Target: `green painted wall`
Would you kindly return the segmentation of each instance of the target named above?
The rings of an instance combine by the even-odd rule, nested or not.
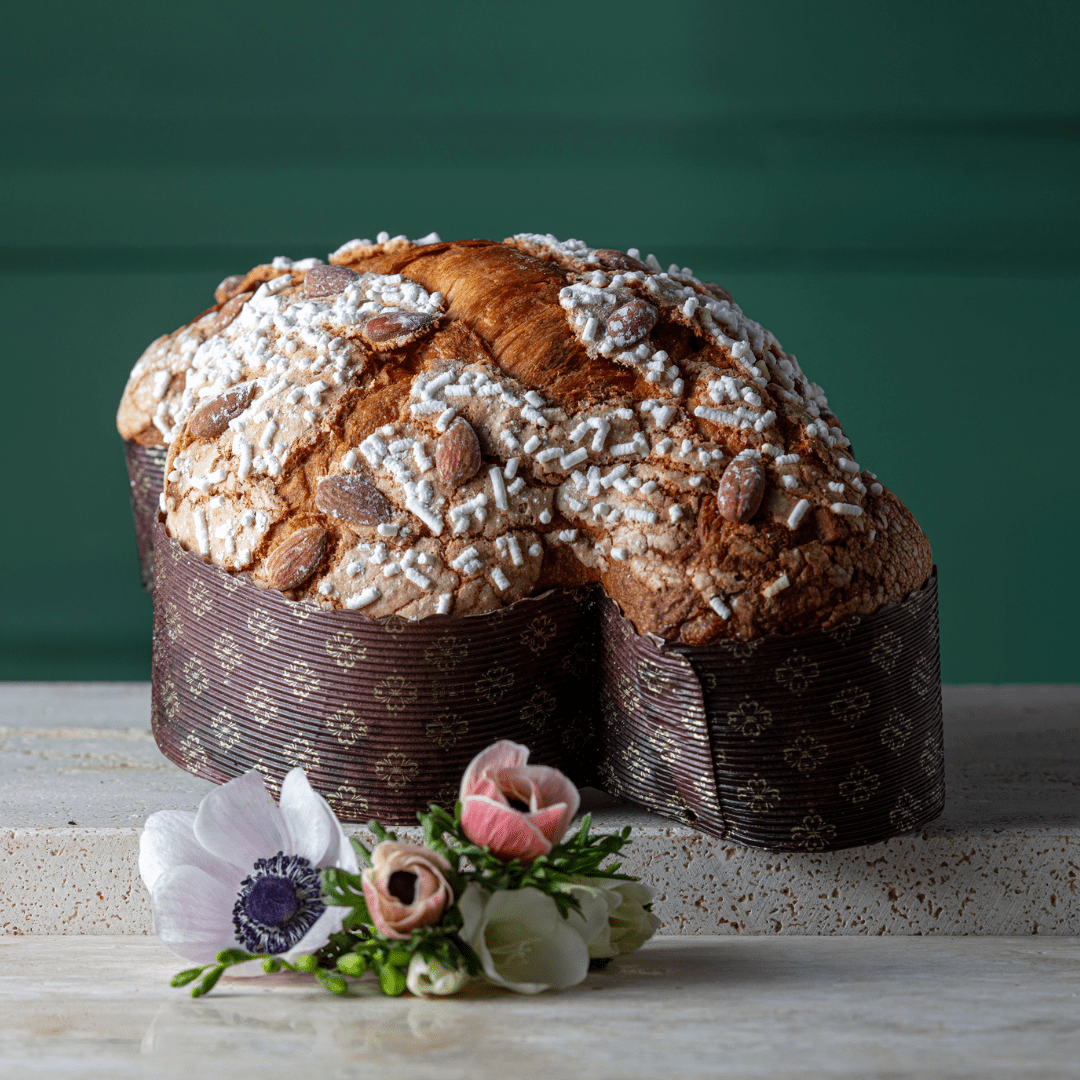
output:
[[[596,245],[640,247],[724,283],[826,389],[863,463],[906,499],[932,540],[940,571],[945,681],[1076,681],[1078,485],[1074,468],[1080,292],[1080,6],[1073,3],[679,3],[262,3],[258,5],[37,2],[6,14],[0,45],[0,299],[5,443],[11,455],[2,479],[0,678],[146,678],[149,670],[149,602],[139,589],[123,462],[112,416],[129,367],[147,342],[205,307],[218,279],[275,254],[322,255],[347,238],[378,232],[500,237],[525,228],[581,237]]]

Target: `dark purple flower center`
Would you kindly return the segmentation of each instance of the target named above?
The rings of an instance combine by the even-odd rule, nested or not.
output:
[[[321,894],[320,872],[301,856],[286,856],[279,851],[273,858],[256,860],[252,874],[242,881],[239,895],[233,909],[233,922],[238,943],[249,952],[276,954],[287,951],[301,939],[325,909]]]
[[[286,878],[267,876],[256,880],[245,901],[245,910],[249,918],[268,926],[281,926],[288,923],[295,913],[298,906],[295,884]]]
[[[417,874],[406,871],[394,871],[389,876],[387,883],[387,891],[395,898],[404,904],[411,904],[415,901]]]

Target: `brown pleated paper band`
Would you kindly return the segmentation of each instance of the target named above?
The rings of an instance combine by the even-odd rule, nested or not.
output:
[[[159,509],[159,498],[164,486],[164,470],[168,450],[165,446],[143,447],[130,440],[123,440],[129,480],[129,492],[134,520],[142,586],[147,593],[153,595],[154,571],[154,529]]]
[[[663,646],[638,634],[611,600],[600,598],[601,701],[594,738],[597,773],[603,788],[655,812],[741,844],[779,850],[828,850],[872,843],[922,827],[942,811],[944,800],[944,765],[939,665],[936,575],[923,588],[869,616],[849,620],[832,629],[771,636],[748,642],[721,641],[703,647]]]
[[[452,806],[462,772],[476,752],[504,737],[530,746],[533,761],[561,766],[579,783],[594,783],[649,810],[743,845],[785,850],[827,850],[876,842],[921,827],[941,812],[944,796],[941,698],[938,664],[936,577],[904,601],[831,629],[698,647],[665,645],[641,634],[598,589],[552,592],[482,616],[379,620],[292,601],[208,564],[167,537],[160,524],[153,529],[157,564],[154,624],[153,727],[161,751],[187,770],[218,783],[257,767],[274,787],[291,767],[301,766],[343,819],[407,823],[432,801]]]
[[[531,747],[531,761],[572,769],[563,752],[564,725],[582,727],[590,699],[592,591],[552,592],[482,616],[373,620],[358,612],[325,610],[307,602],[296,603],[206,563],[168,537],[160,525],[154,529],[156,566],[152,719],[156,742],[167,757],[194,774],[221,783],[254,767],[263,772],[273,790],[291,767],[304,767],[312,783],[343,819],[409,823],[433,801],[452,808],[463,771],[475,755],[498,739],[511,739]]]

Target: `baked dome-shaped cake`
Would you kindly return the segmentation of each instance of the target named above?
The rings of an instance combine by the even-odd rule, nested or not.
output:
[[[162,506],[169,534],[213,563],[293,598],[380,616],[467,615],[490,611],[551,588],[598,582],[640,632],[691,645],[834,625],[901,600],[929,580],[931,547],[908,510],[861,465],[823,393],[769,331],[747,317],[724,289],[673,265],[665,273],[655,259],[532,233],[501,241],[353,241],[322,262],[279,259],[221,283],[215,308],[149,347],[132,372],[117,418],[121,435],[141,445],[169,445]]]

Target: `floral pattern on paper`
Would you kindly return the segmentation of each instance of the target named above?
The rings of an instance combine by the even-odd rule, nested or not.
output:
[[[556,711],[557,699],[547,691],[538,687],[530,700],[521,708],[519,716],[521,720],[535,730],[542,730],[547,724]]]
[[[216,657],[225,674],[230,674],[243,663],[243,656],[234,636],[226,631],[219,635],[214,641],[213,650]]]
[[[245,697],[245,708],[259,724],[264,725],[271,721],[276,722],[279,714],[278,706],[273,696],[265,687],[260,684],[249,690]]]
[[[817,679],[819,672],[819,667],[816,662],[793,649],[790,656],[776,668],[775,675],[776,681],[787,690],[792,693],[801,694],[807,690],[813,681]]]
[[[393,790],[397,791],[405,788],[415,779],[419,771],[419,766],[402,752],[391,752],[375,763],[375,773],[380,780]]]
[[[854,635],[859,628],[862,622],[861,616],[854,616],[835,626],[823,631],[823,632],[839,644],[846,644]]]
[[[179,754],[182,762],[187,770],[196,774],[201,774],[209,762],[209,757],[198,734],[190,731],[181,741],[179,747]]]
[[[849,685],[834,699],[830,703],[830,708],[833,718],[847,725],[852,726],[858,724],[863,718],[871,703],[870,695],[858,686]]]
[[[466,718],[460,716],[449,708],[445,708],[425,725],[425,734],[430,739],[442,750],[449,750],[468,733],[468,722]]]
[[[881,740],[884,746],[895,752],[901,751],[912,735],[913,727],[913,722],[911,718],[903,714],[898,708],[893,708],[881,730]]]
[[[178,607],[172,600],[165,600],[164,605],[164,632],[170,642],[177,643],[183,634],[183,620]]]
[[[539,615],[530,622],[520,637],[521,644],[537,655],[546,650],[548,646],[557,634],[557,623],[547,615]]]
[[[804,774],[808,774],[816,770],[818,766],[828,755],[828,749],[825,743],[803,729],[792,744],[783,749],[784,762]]]
[[[353,668],[356,664],[365,661],[367,656],[367,649],[360,638],[347,629],[342,629],[325,640],[325,650],[328,657],[333,660],[338,667],[348,670]]]
[[[870,772],[862,763],[856,763],[847,780],[843,781],[839,784],[839,793],[841,797],[849,800],[856,805],[869,801],[874,792],[880,787],[880,779],[878,775]]]
[[[448,633],[434,640],[425,650],[425,660],[443,675],[455,670],[460,663],[468,658],[468,644],[460,642],[456,636]]]
[[[209,687],[209,677],[202,662],[198,656],[192,656],[184,663],[184,682],[191,696],[196,699],[202,695]]]
[[[368,735],[368,729],[366,723],[350,708],[343,707],[338,709],[324,720],[325,726],[339,744],[347,746],[354,746]]]
[[[645,659],[637,661],[637,675],[646,692],[654,697],[659,697],[664,693],[669,683],[668,675],[660,665],[651,660]]]
[[[259,648],[267,648],[278,639],[280,632],[273,618],[266,612],[257,608],[249,613],[247,619],[247,627]]]
[[[294,696],[303,700],[319,689],[320,684],[307,662],[298,657],[284,669],[282,677],[284,682],[289,686]]]
[[[744,660],[753,656],[758,646],[758,641],[754,640],[721,639],[716,641],[715,645],[735,659]]]
[[[768,813],[778,802],[781,794],[777,788],[770,785],[767,779],[756,777],[747,781],[746,785],[736,788],[736,795],[739,800],[747,804],[747,809],[754,813]]]
[[[327,795],[328,800],[344,820],[362,820],[367,817],[369,805],[367,798],[361,794],[353,784],[345,782],[341,784]]]
[[[180,713],[180,699],[178,690],[174,681],[167,677],[163,681],[161,695],[161,707],[166,721],[172,723]]]
[[[903,650],[903,644],[901,638],[893,631],[886,627],[878,636],[870,653],[870,659],[888,673],[895,667]]]
[[[932,658],[921,652],[916,658],[911,675],[911,687],[921,697],[925,697],[937,690],[939,685],[937,667]]]
[[[836,827],[822,819],[821,814],[814,813],[804,816],[801,824],[793,827],[791,833],[793,842],[799,847],[808,851],[819,851],[824,849],[832,842],[836,835]]]
[[[742,736],[754,740],[773,724],[773,717],[771,711],[764,707],[758,702],[747,697],[733,710],[728,711],[726,715],[727,723],[735,729]]]
[[[942,767],[944,752],[942,737],[938,732],[934,732],[928,738],[920,757],[919,763],[928,778],[933,779],[938,775]]]
[[[918,804],[915,798],[905,790],[900,795],[894,808],[890,813],[890,823],[899,832],[909,831],[915,827]]]
[[[563,657],[562,666],[574,676],[580,678],[588,674],[593,664],[593,660],[584,647],[580,645],[578,647],[568,650]]]
[[[222,708],[210,722],[210,727],[217,745],[223,752],[228,752],[241,741],[242,733],[230,712],[227,708]]]
[[[388,712],[395,713],[404,712],[417,701],[418,693],[417,688],[402,676],[395,675],[387,677],[375,685],[372,692],[376,701],[385,706]]]
[[[509,668],[503,665],[497,665],[490,669],[476,682],[475,689],[477,695],[492,705],[498,704],[512,686],[515,680],[515,673]]]
[[[213,605],[209,590],[203,581],[198,578],[193,578],[189,584],[187,592],[188,606],[197,619],[201,619],[212,610]]]
[[[291,767],[299,767],[309,772],[318,768],[320,764],[320,755],[309,740],[300,736],[296,736],[282,747],[281,756]]]

